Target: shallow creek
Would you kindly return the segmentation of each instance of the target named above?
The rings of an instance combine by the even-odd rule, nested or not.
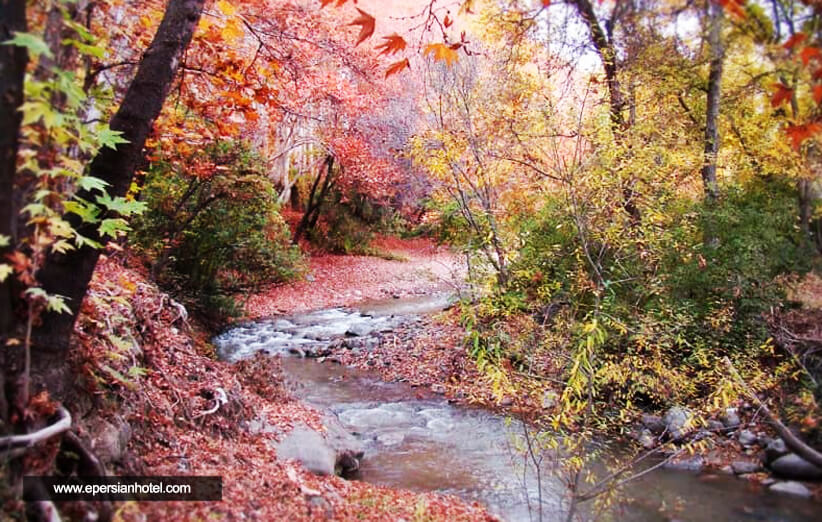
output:
[[[541,474],[541,495],[532,469],[523,475],[523,460],[512,447],[513,434],[523,429],[501,416],[478,409],[453,406],[443,397],[400,383],[385,383],[369,373],[306,357],[341,339],[357,340],[353,349],[367,350],[381,332],[389,332],[400,324],[415,321],[415,315],[441,310],[448,302],[447,294],[417,298],[366,303],[354,309],[333,309],[235,326],[214,339],[220,357],[233,362],[259,351],[282,357],[288,383],[299,398],[319,408],[334,412],[346,428],[363,441],[367,449],[359,471],[353,479],[414,490],[448,493],[485,504],[491,512],[507,521],[537,520],[536,511],[541,500],[543,520],[563,520],[563,489],[547,468]],[[632,483],[626,492],[634,501],[614,513],[617,520],[655,521],[674,520],[712,521],[761,520],[797,521],[822,520],[820,505],[789,496],[775,494],[731,476],[701,475],[684,471],[659,469]]]

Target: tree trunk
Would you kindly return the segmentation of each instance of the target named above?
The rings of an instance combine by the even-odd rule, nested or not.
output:
[[[600,24],[590,0],[571,0],[571,4],[574,6],[588,28],[591,40],[600,58],[605,74],[609,97],[609,111],[615,140],[618,144],[621,140],[621,135],[629,125],[626,121],[623,113],[626,103],[619,77],[619,70],[617,62],[616,50],[611,39]],[[641,212],[637,204],[637,200],[633,182],[623,179],[622,184],[623,200],[622,205],[630,220],[632,226],[636,228],[641,222]],[[612,19],[610,23],[612,27],[616,20]]]
[[[315,179],[308,197],[306,210],[295,230],[294,236],[292,240],[293,244],[297,244],[306,231],[316,226],[323,201],[331,185],[332,172],[334,161],[334,157],[328,154],[324,163],[326,167],[326,176],[318,196],[317,191],[322,174],[322,170]]]
[[[718,2],[710,0],[708,9],[709,13],[709,29],[708,40],[711,57],[708,84],[704,149],[704,161],[701,171],[706,201],[711,202],[716,200],[719,194],[716,175],[719,140],[718,122],[721,93],[721,83],[723,70],[724,48],[721,37],[723,8]]]
[[[163,105],[177,72],[184,51],[189,44],[202,12],[205,0],[170,0],[153,41],[147,50],[118,110],[110,122],[112,130],[120,131],[128,143],[118,145],[115,149],[103,148],[91,162],[88,174],[108,182],[108,194],[113,197],[124,196],[130,186],[135,170],[141,159],[144,143]],[[63,361],[76,318],[100,253],[99,250],[86,246],[65,254],[51,254],[37,276],[47,293],[65,296],[71,312],[64,314],[47,313],[35,334],[35,345],[42,357],[41,365],[53,358],[56,363]],[[102,240],[95,225],[81,222],[74,214],[66,217],[80,234],[97,241]],[[96,194],[81,189],[77,196],[94,202]]]
[[[0,45],[0,235],[6,236],[13,245],[14,230],[13,201],[13,188],[19,142],[19,132],[22,115],[18,110],[23,100],[23,83],[28,56],[26,48],[8,45]],[[5,41],[13,37],[12,33],[16,31],[26,32],[25,0],[0,0],[0,41]],[[5,347],[5,338],[10,335],[13,328],[13,299],[11,277],[0,285],[0,342]],[[0,246],[0,263],[5,262],[5,255],[11,251],[11,245],[4,247]]]
[[[611,119],[616,132],[622,130],[625,125],[623,113],[625,102],[619,79],[615,48],[600,24],[597,18],[590,0],[571,0],[589,30],[590,37],[600,57],[605,74],[608,88]]]

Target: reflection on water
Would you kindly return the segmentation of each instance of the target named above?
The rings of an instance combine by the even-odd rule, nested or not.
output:
[[[446,400],[427,391],[399,383],[385,383],[364,372],[314,360],[284,356],[283,365],[289,383],[297,396],[318,407],[335,412],[344,426],[363,440],[366,446],[366,455],[355,479],[414,490],[451,493],[471,501],[478,500],[503,519],[515,521],[537,520],[536,511],[541,501],[544,520],[563,520],[565,492],[560,481],[546,467],[542,474],[542,492],[538,491],[534,470],[523,474],[522,456],[512,449],[512,432],[522,428],[484,410],[451,406]],[[722,522],[742,520],[797,521],[822,520],[820,505],[811,502],[773,493],[731,476],[700,475],[679,471],[660,469],[629,485],[626,492],[631,502],[609,510],[612,519],[633,521],[665,521],[670,520]],[[445,306],[446,300],[435,303],[428,297],[412,303],[395,300],[373,303],[356,312],[333,310],[245,325],[223,334],[215,340],[224,359],[236,360],[264,347],[324,342],[323,337],[343,334],[353,325],[360,329],[375,330],[385,325],[389,314],[425,312]]]

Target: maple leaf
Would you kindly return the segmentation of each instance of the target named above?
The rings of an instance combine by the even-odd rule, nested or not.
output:
[[[822,103],[822,85],[815,85],[813,88],[813,97],[816,103],[818,104]]]
[[[406,68],[410,69],[410,63],[407,57],[402,60],[394,63],[390,65],[386,71],[385,78],[389,77],[390,75],[399,73]]]
[[[546,8],[550,6],[551,2],[551,0],[542,0],[542,6]]]
[[[386,55],[391,55],[406,49],[407,44],[403,37],[395,33],[389,36],[383,37],[386,41],[382,44],[375,47],[375,49],[383,49],[378,55],[388,54]]]
[[[442,43],[427,44],[424,49],[424,55],[428,55],[431,54],[435,60],[444,61],[450,66],[459,59],[456,51],[459,47],[458,43],[456,47],[446,45]]]
[[[786,101],[790,100],[793,94],[793,90],[787,86],[781,83],[778,83],[773,86],[777,89],[773,96],[771,102],[772,107],[776,108]]]
[[[818,68],[813,74],[813,80],[817,81],[818,80],[822,79],[822,68]]]
[[[810,60],[814,58],[819,59],[822,57],[822,53],[818,47],[812,46],[806,46],[800,53],[800,57],[804,65],[807,66]]]
[[[349,0],[321,0],[321,8],[323,8],[335,2],[336,2],[336,7],[340,7],[345,4]]]
[[[798,32],[791,36],[783,45],[784,48],[790,50],[795,46],[803,41],[807,38],[806,34],[802,32]]]
[[[359,8],[357,10],[361,15],[347,25],[359,25],[361,28],[356,45],[358,45],[373,35],[375,28],[375,18]]]
[[[822,131],[822,124],[817,122],[806,123],[808,124],[792,125],[786,127],[785,131],[791,139],[794,150],[800,150],[802,144],[805,140]]]
[[[451,16],[446,15],[443,22],[445,27],[446,28],[450,27],[453,23],[453,20],[449,17]]]

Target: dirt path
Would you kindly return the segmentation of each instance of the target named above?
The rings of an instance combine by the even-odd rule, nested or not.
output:
[[[246,303],[246,315],[250,319],[275,315],[288,314],[331,307],[351,305],[364,300],[421,295],[453,288],[456,281],[464,279],[464,264],[458,255],[446,248],[437,246],[427,239],[402,240],[395,238],[382,238],[374,242],[373,246],[392,255],[395,259],[391,260],[370,256],[353,256],[324,254],[311,256],[308,274],[304,280],[284,285],[273,286],[263,292],[250,296]]]

